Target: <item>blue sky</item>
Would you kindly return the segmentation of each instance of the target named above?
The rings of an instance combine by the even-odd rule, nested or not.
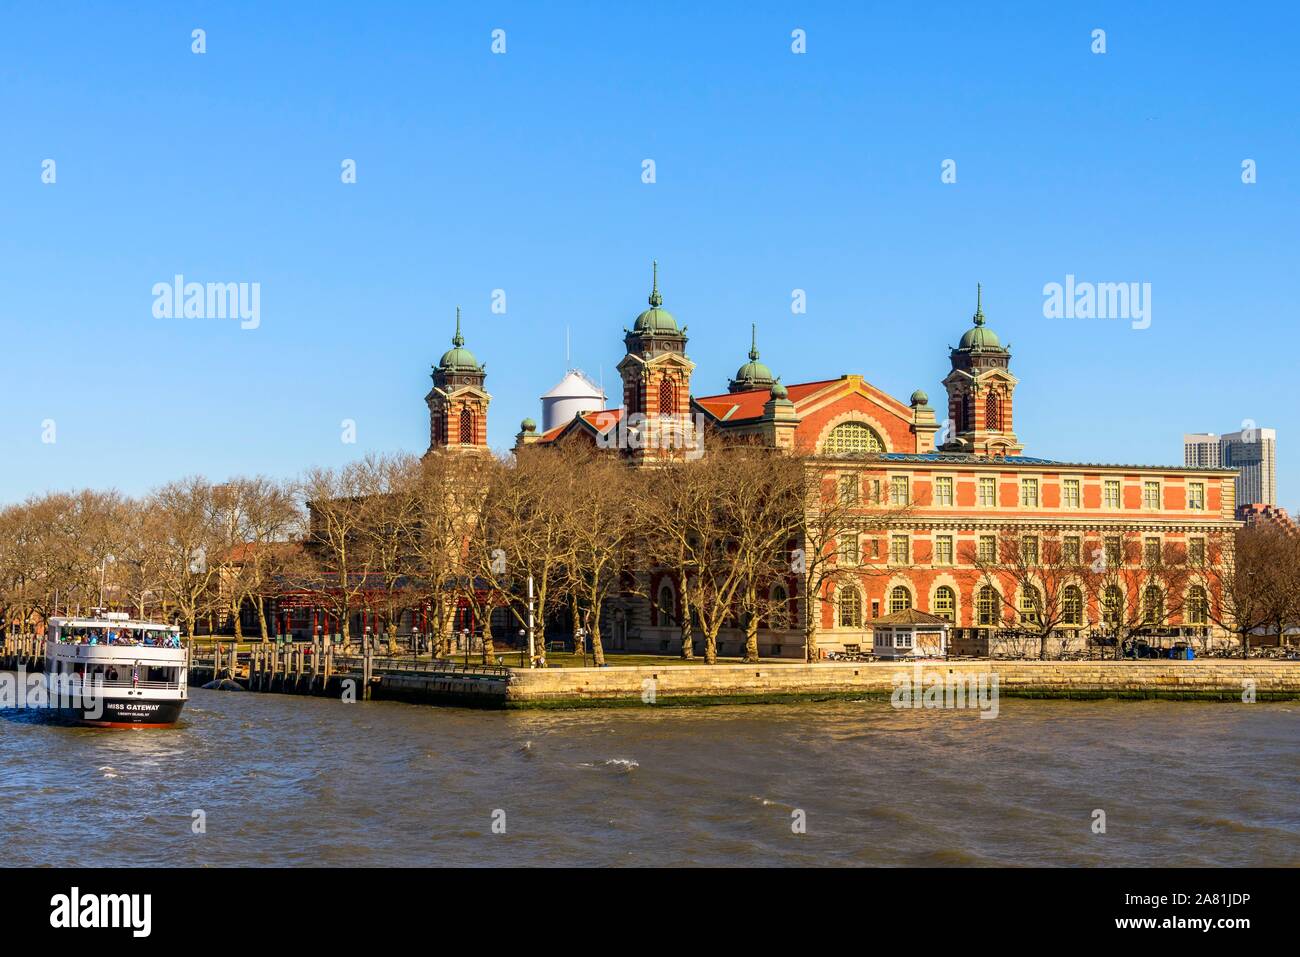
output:
[[[650,4],[93,4],[5,4],[0,19],[0,349],[7,375],[0,415],[0,502],[52,488],[112,485],[132,494],[184,473],[284,475],[378,451],[425,449],[430,366],[447,347],[459,303],[469,347],[487,364],[492,445],[503,448],[565,369],[565,327],[575,363],[613,388],[624,328],[644,306],[652,257],[658,259],[665,304],[689,329],[697,395],[724,391],[758,322],[762,356],[788,384],[854,372],[901,398],[917,387],[939,397],[949,348],[968,325],[979,280],[990,325],[1013,347],[1017,430],[1029,454],[1088,461],[1179,463],[1184,431],[1235,431],[1247,419],[1278,430],[1280,504],[1300,507],[1300,426],[1294,394],[1300,150],[1295,5],[971,4],[701,4]],[[261,324],[154,318],[152,287],[180,273],[190,280],[261,283]],[[1072,274],[1086,281],[1152,283],[1151,328],[1120,320],[1043,318],[1043,286]],[[357,161],[357,184],[340,183],[341,161]],[[807,290],[808,313],[791,314],[794,288]],[[1257,161],[1258,183],[1241,183],[1242,160]],[[793,29],[807,31],[807,54],[790,52]],[[192,29],[206,30],[207,53],[191,53]],[[492,30],[506,30],[506,54],[490,52]],[[507,314],[489,311],[496,288],[507,291]],[[357,443],[341,442],[341,420],[356,421]],[[1090,52],[1094,28],[1106,30],[1106,54]],[[957,161],[957,183],[941,183],[943,160]],[[53,158],[58,181],[41,183],[42,160]],[[657,183],[640,181],[645,158],[656,162]],[[54,420],[56,442],[41,442],[44,421]]]

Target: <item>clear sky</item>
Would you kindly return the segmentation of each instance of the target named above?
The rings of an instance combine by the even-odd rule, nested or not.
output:
[[[1300,414],[1295,397],[1300,188],[1300,15],[1295,4],[816,3],[4,4],[0,11],[0,452],[0,503],[52,488],[112,485],[132,494],[186,473],[291,475],[374,451],[424,451],[430,366],[448,346],[458,303],[469,347],[487,364],[491,444],[502,449],[565,370],[565,329],[571,330],[572,360],[616,395],[622,331],[644,306],[655,257],[666,305],[689,329],[695,394],[720,393],[748,351],[750,322],[758,322],[761,356],[787,384],[855,372],[904,400],[918,386],[938,398],[949,349],[968,326],[979,280],[989,324],[1013,349],[1016,428],[1029,454],[1083,461],[1181,463],[1184,431],[1236,431],[1246,419],[1278,430],[1280,504],[1300,507]],[[155,319],[152,287],[179,274],[192,281],[260,283],[260,326],[246,330],[230,319]],[[1072,274],[1080,281],[1151,283],[1151,327],[1120,319],[1045,319],[1043,286]],[[806,290],[807,314],[791,313],[792,289]],[[1256,161],[1258,182],[1242,184],[1242,160]],[[806,30],[807,53],[792,53],[792,30]],[[356,160],[357,183],[341,183],[343,160]],[[206,54],[192,53],[192,30],[206,30]],[[506,291],[506,314],[491,312],[492,290]],[[343,419],[356,422],[356,444],[341,442]],[[505,30],[506,54],[492,53],[492,30]],[[642,183],[642,160],[656,161],[656,183]],[[1096,28],[1106,30],[1106,53],[1091,52]],[[940,181],[946,159],[956,161],[957,182]],[[43,160],[54,159],[56,182],[42,183]]]

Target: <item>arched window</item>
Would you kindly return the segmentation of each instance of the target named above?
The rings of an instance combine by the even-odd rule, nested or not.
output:
[[[670,585],[663,583],[659,590],[658,607],[659,625],[672,625],[675,621],[675,601],[673,591]]]
[[[1206,625],[1208,618],[1208,600],[1205,588],[1199,585],[1193,585],[1188,591],[1185,616],[1187,625]]]
[[[468,408],[462,408],[460,415],[460,444],[473,444],[474,440],[474,428],[473,415]]]
[[[785,629],[789,627],[788,601],[788,592],[783,585],[778,584],[773,586],[770,597],[771,605],[770,627],[774,629]]]
[[[990,431],[1001,431],[1001,411],[1000,396],[995,392],[990,391],[986,399],[986,429]]]
[[[823,453],[833,455],[884,451],[884,445],[879,435],[873,429],[861,422],[852,421],[842,423],[831,430],[823,446]]]
[[[1117,626],[1123,616],[1124,599],[1122,591],[1117,585],[1110,585],[1105,590],[1103,596],[1103,623],[1108,626]]]
[[[1041,597],[1039,591],[1033,585],[1023,587],[1020,599],[1020,614],[1022,621],[1030,623],[1038,623],[1041,619]]]
[[[1143,592],[1143,623],[1150,626],[1162,624],[1164,619],[1164,610],[1163,591],[1156,585],[1148,585]]]
[[[1075,585],[1068,585],[1063,589],[1062,612],[1062,624],[1072,626],[1081,626],[1083,622],[1083,598],[1081,589]]]
[[[676,413],[675,392],[674,384],[670,378],[665,377],[661,381],[659,391],[659,411],[661,415],[672,415]]]
[[[956,599],[954,590],[947,586],[941,586],[936,590],[933,605],[933,611],[937,616],[945,618],[951,622],[955,621],[955,611]]]
[[[889,610],[891,614],[906,610],[912,608],[912,600],[910,591],[904,586],[899,585],[894,587],[890,592],[889,601]]]
[[[842,587],[839,593],[839,612],[838,619],[839,627],[853,629],[862,628],[862,600],[861,595],[857,588],[851,585]]]
[[[990,585],[983,585],[977,593],[977,623],[981,626],[992,626],[997,624],[1000,618],[1000,599],[995,589]]]

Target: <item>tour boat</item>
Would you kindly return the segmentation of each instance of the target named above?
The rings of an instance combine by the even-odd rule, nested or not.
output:
[[[92,617],[50,618],[45,657],[46,682],[51,706],[82,723],[102,727],[158,728],[174,726],[187,699],[188,651],[181,644],[178,626],[131,619],[127,614],[108,612]]]

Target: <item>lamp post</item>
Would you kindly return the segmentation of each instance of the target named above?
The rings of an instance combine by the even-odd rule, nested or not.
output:
[[[462,639],[464,651],[466,668],[469,663],[470,639],[470,632],[467,627],[462,629]]]
[[[101,577],[99,595],[99,605],[101,613],[104,608],[104,593],[105,585],[106,565],[115,561],[115,557],[111,554],[106,554],[101,562]]]

